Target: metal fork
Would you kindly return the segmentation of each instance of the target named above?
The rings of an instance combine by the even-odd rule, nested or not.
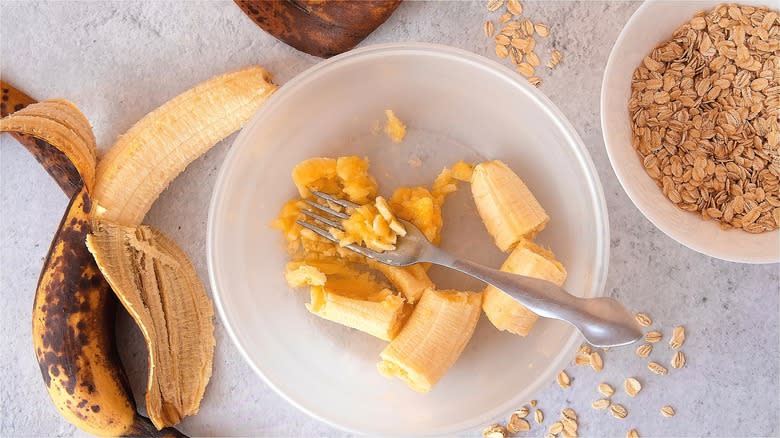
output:
[[[395,250],[380,252],[355,244],[350,244],[345,247],[379,262],[393,266],[401,267],[423,262],[428,262],[456,270],[476,278],[505,292],[533,312],[543,317],[566,321],[578,329],[589,343],[597,347],[611,347],[631,344],[642,337],[642,333],[632,314],[615,299],[605,297],[583,298],[572,295],[562,288],[549,281],[504,272],[483,266],[474,262],[456,257],[431,244],[417,227],[410,222],[399,219],[407,231],[406,236],[398,238]],[[332,227],[343,230],[341,220],[349,218],[348,214],[311,200],[304,200],[311,210],[302,210],[303,214],[328,228],[322,228],[307,221],[297,220],[298,224],[333,242],[339,242],[327,229]],[[347,208],[358,208],[358,204],[317,191],[311,191],[317,198]]]

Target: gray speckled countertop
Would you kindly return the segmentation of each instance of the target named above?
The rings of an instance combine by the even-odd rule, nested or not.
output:
[[[675,323],[687,326],[687,368],[664,377],[649,374],[632,349],[606,352],[604,372],[597,374],[586,368],[570,368],[573,386],[565,391],[553,383],[537,397],[550,425],[563,405],[570,405],[580,413],[580,436],[624,436],[629,427],[636,427],[642,436],[777,436],[780,432],[780,374],[778,265],[751,266],[724,262],[695,253],[665,236],[641,215],[622,190],[612,171],[601,138],[598,103],[602,71],[615,37],[639,3],[590,1],[586,2],[525,2],[526,15],[550,25],[552,38],[566,57],[557,70],[543,74],[543,90],[573,123],[587,146],[599,172],[609,208],[612,240],[608,294],[650,314],[667,336]],[[0,55],[3,77],[39,98],[64,97],[73,100],[91,120],[102,151],[139,118],[181,91],[215,74],[250,63],[266,65],[280,85],[318,60],[289,48],[255,27],[232,2],[5,2],[0,3]],[[30,310],[40,267],[67,200],[37,162],[11,139],[3,135],[0,150],[0,372],[0,436],[83,435],[57,414],[45,391],[31,345]],[[306,416],[285,402],[251,372],[217,320],[215,369],[199,414],[182,422],[181,430],[196,435],[341,436],[341,432]],[[205,248],[207,206],[216,174],[233,136],[192,164],[159,199],[145,221],[167,232],[190,256],[202,278],[207,279]],[[482,34],[482,24],[488,15],[483,2],[407,2],[362,45],[384,42],[421,41],[449,44],[493,57],[493,45]],[[147,356],[140,335],[124,313],[119,315],[119,340],[137,400],[142,405]],[[646,386],[638,398],[613,397],[629,409],[629,417],[622,421],[590,408],[600,381],[621,387],[624,376],[641,375]],[[675,418],[663,418],[658,411],[667,402],[678,410]],[[666,345],[650,357],[668,363]],[[535,425],[530,434],[543,436],[543,428]]]

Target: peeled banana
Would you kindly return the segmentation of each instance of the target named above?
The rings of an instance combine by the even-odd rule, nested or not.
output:
[[[89,230],[89,219],[93,206],[84,175],[94,175],[94,138],[82,132],[90,126],[84,117],[73,105],[60,101],[47,101],[27,107],[0,120],[0,131],[25,134],[20,138],[67,194],[74,193],[53,240],[39,279],[32,315],[32,328],[34,349],[49,395],[59,412],[70,422],[85,431],[98,435],[123,436],[182,436],[176,429],[157,430],[147,418],[138,415],[114,342],[115,297],[85,245],[85,238]],[[10,97],[24,95],[6,83],[2,83],[3,94]],[[55,125],[55,134],[43,134]],[[10,106],[14,101],[9,98],[5,103]]]
[[[430,390],[456,361],[472,336],[480,315],[482,293],[450,291],[437,291],[433,289],[427,289],[415,307],[408,321],[399,334],[380,354],[381,360],[377,365],[380,373],[388,377],[399,377],[413,390],[424,393]]]
[[[186,166],[220,141],[243,126],[259,107],[278,88],[271,81],[270,74],[262,67],[253,66],[218,76],[198,85],[173,99],[144,117],[119,138],[98,164],[94,197],[98,205],[95,213],[98,217],[123,225],[138,225],[159,195]]]
[[[478,164],[474,169],[471,180],[471,187],[473,196],[478,212],[488,231],[493,237],[497,246],[503,251],[507,251],[522,238],[532,239],[536,234],[544,228],[549,218],[545,211],[525,184],[507,165],[500,161],[491,161]]]
[[[567,274],[562,264],[556,260],[554,254],[550,251],[541,247],[526,239],[521,239],[501,267],[501,271],[547,280],[560,286],[565,282]],[[539,317],[504,292],[492,286],[487,286],[484,292],[482,307],[486,315],[493,325],[500,330],[524,336],[528,335]]]

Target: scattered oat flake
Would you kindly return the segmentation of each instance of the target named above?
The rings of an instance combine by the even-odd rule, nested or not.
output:
[[[591,346],[588,344],[584,344],[579,348],[578,353],[589,354],[591,353]]]
[[[542,81],[541,79],[535,76],[531,76],[533,77],[528,78],[528,82],[532,85],[537,87],[541,85]]]
[[[556,381],[561,388],[568,388],[570,385],[570,379],[568,375],[565,371],[561,371],[556,377]]]
[[[493,37],[494,33],[495,33],[495,29],[494,25],[492,21],[487,21],[484,23],[483,30],[486,37]]]
[[[501,34],[494,36],[494,40],[497,45],[505,46],[509,45],[511,41],[509,37],[505,35]]]
[[[595,409],[600,410],[608,408],[612,402],[608,399],[600,399],[595,401],[594,401],[591,406]]]
[[[484,438],[506,438],[507,434],[507,430],[502,426],[498,424],[493,424],[484,429],[482,434]]]
[[[487,9],[492,12],[496,11],[504,5],[504,0],[488,0],[487,5]]]
[[[541,424],[543,422],[544,418],[544,415],[542,410],[538,409],[534,412],[534,418],[537,424]]]
[[[561,415],[565,418],[567,418],[576,421],[577,419],[577,415],[575,411],[571,408],[570,407],[566,407],[561,411]]]
[[[606,397],[610,397],[614,392],[614,390],[610,385],[605,383],[602,383],[598,385],[598,391],[603,395]]]
[[[578,438],[578,437],[577,433],[564,428],[562,435],[565,438]]]
[[[561,422],[565,431],[568,431],[573,433],[577,431],[578,429],[578,424],[576,420],[566,417],[561,418]]]
[[[631,429],[627,432],[626,437],[627,438],[640,438],[640,437],[636,429]]]
[[[526,54],[526,58],[529,64],[534,67],[534,68],[539,66],[540,64],[540,60],[538,56],[534,51],[531,51]]]
[[[554,68],[559,64],[562,59],[562,54],[557,49],[553,49],[551,52],[549,62],[548,60],[547,67],[553,69]]]
[[[522,432],[529,431],[531,427],[529,422],[515,413],[513,413],[510,417],[506,427],[507,431],[512,434],[516,434]]]
[[[649,362],[647,366],[649,370],[656,374],[660,375],[664,375],[668,374],[668,370],[666,368],[659,364],[655,362]]]
[[[524,406],[514,412],[514,414],[518,415],[521,418],[526,418],[529,413],[529,411],[527,407]]]
[[[624,388],[626,392],[629,396],[634,397],[641,391],[642,387],[641,383],[635,378],[631,377],[626,379],[624,383]]]
[[[512,20],[512,14],[508,12],[503,14],[499,17],[499,23],[504,24]]]
[[[547,37],[549,34],[549,30],[547,25],[542,23],[535,23],[534,25],[534,29],[537,34],[542,37]]]
[[[671,361],[671,364],[673,368],[678,369],[682,368],[685,366],[686,360],[685,354],[681,351],[677,351],[674,355]]]
[[[645,358],[649,356],[652,351],[653,348],[651,344],[644,344],[639,346],[636,350],[636,354],[641,357]]]
[[[508,0],[507,5],[507,10],[512,14],[517,16],[522,14],[523,10],[521,2],[518,0]]]
[[[563,431],[563,424],[559,421],[553,423],[550,427],[548,431],[551,434],[556,435]]]
[[[620,419],[625,419],[628,414],[628,413],[625,407],[619,404],[612,404],[610,408],[610,411],[613,416]]]
[[[637,322],[640,326],[647,327],[651,325],[652,321],[649,316],[645,313],[641,312],[635,314],[635,318]]]
[[[536,407],[537,405],[537,400],[534,399],[529,402],[529,405],[532,407]]]
[[[661,408],[661,414],[666,417],[671,417],[675,416],[676,412],[675,411],[671,406],[667,405]]]
[[[683,326],[676,326],[673,331],[672,337],[670,340],[669,344],[672,349],[679,349],[683,344],[685,340],[685,331]]]
[[[575,357],[574,364],[578,366],[590,365],[590,359],[589,354],[582,353],[578,353]]]
[[[590,355],[590,364],[593,369],[598,372],[602,370],[603,368],[603,362],[601,357],[599,353],[597,352],[592,352]]]
[[[520,73],[524,76],[528,78],[533,77],[534,73],[534,67],[530,64],[526,62],[522,62],[517,65],[516,70],[516,71]]]
[[[656,331],[652,331],[645,334],[645,341],[650,343],[654,343],[658,342],[662,339],[662,335],[660,332]]]
[[[505,58],[509,55],[509,51],[507,47],[503,45],[497,45],[495,49],[495,51],[496,55],[500,58]]]

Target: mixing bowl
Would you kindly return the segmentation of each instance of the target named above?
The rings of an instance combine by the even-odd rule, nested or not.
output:
[[[503,159],[522,177],[552,218],[536,241],[550,247],[568,270],[567,289],[577,296],[602,296],[607,270],[609,242],[607,214],[601,186],[588,153],[571,125],[545,96],[512,71],[482,57],[458,49],[428,44],[397,44],[362,48],[317,64],[279,89],[240,133],[221,168],[209,212],[208,259],[213,294],[221,320],[243,356],[265,382],[296,407],[321,420],[345,430],[372,435],[445,435],[483,425],[521,405],[550,382],[572,357],[581,339],[573,328],[561,322],[542,320],[526,339],[498,331],[483,317],[461,358],[430,393],[423,395],[411,391],[399,380],[382,377],[375,367],[386,342],[316,317],[304,308],[309,293],[289,289],[282,274],[288,258],[281,234],[268,226],[286,200],[297,196],[289,174],[296,163],[315,156],[361,155],[369,158],[384,196],[400,185],[429,184],[442,168],[459,160]],[[466,183],[445,204],[442,245],[451,251],[496,267],[504,260],[478,218]],[[385,109],[392,109],[409,127],[404,143],[394,145],[381,130]],[[483,286],[447,271],[430,270],[438,286],[477,290]]]

